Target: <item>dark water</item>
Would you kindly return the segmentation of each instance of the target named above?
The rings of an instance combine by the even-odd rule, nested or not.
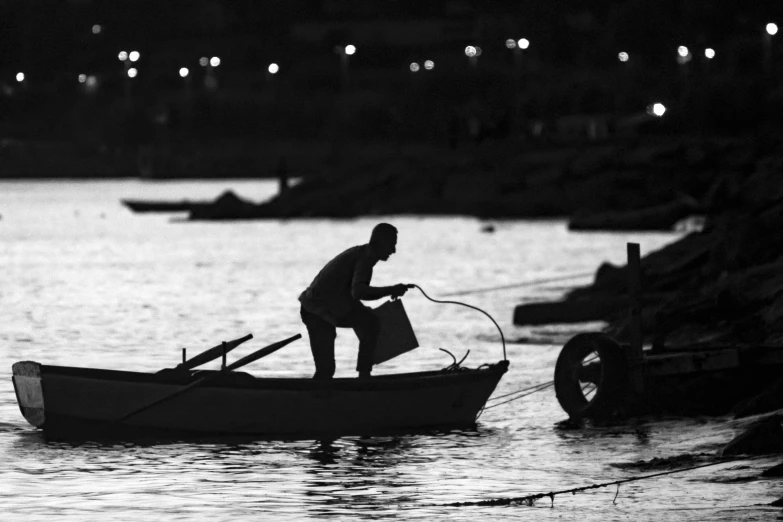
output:
[[[623,426],[565,429],[556,427],[565,417],[551,389],[484,412],[475,430],[385,437],[348,437],[335,440],[273,441],[226,439],[182,442],[48,443],[18,413],[9,368],[18,359],[65,365],[151,371],[177,364],[183,346],[195,351],[253,332],[255,339],[230,354],[237,358],[271,342],[305,331],[299,321],[296,297],[325,261],[345,247],[365,241],[376,220],[215,223],[177,223],[162,215],[133,215],[118,204],[121,197],[212,199],[227,187],[258,201],[274,192],[274,183],[254,182],[141,183],[132,181],[12,183],[0,184],[0,305],[4,316],[0,330],[0,393],[0,520],[218,520],[385,519],[414,520],[773,520],[781,510],[763,506],[783,495],[779,481],[758,478],[760,471],[778,462],[774,458],[728,464],[623,485],[618,494],[615,487],[556,497],[553,509],[548,498],[530,507],[450,507],[445,504],[552,491],[617,480],[657,471],[627,463],[690,454],[704,462],[744,426],[725,418],[646,420]],[[623,262],[627,240],[641,242],[643,254],[676,239],[674,234],[571,234],[562,222],[497,222],[495,234],[481,233],[482,224],[474,219],[386,217],[401,230],[397,254],[375,269],[374,284],[417,283],[434,297],[458,291],[593,271],[601,261]],[[435,305],[412,291],[403,299],[422,347],[377,368],[376,373],[438,369],[452,362],[439,346],[461,357],[469,349],[468,367],[502,359],[500,338],[491,322],[477,312],[451,305]],[[508,344],[511,368],[500,384],[497,395],[551,380],[557,352],[570,335],[601,325],[519,328],[510,324],[514,304],[530,300],[553,299],[587,278],[456,297],[486,310],[499,322],[508,339],[535,338],[540,344]],[[246,368],[256,375],[309,376],[313,370],[308,346],[304,339]],[[352,333],[339,333],[337,344],[337,376],[352,376],[357,346]]]

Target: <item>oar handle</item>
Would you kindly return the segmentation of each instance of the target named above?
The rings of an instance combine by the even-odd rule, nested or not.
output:
[[[297,334],[289,338],[279,341],[250,354],[234,362],[226,367],[227,370],[233,370],[255,361],[272,353],[296,340],[300,339],[303,335]]]
[[[181,395],[194,388],[220,376],[224,374],[221,372],[202,377],[182,388],[133,410],[116,419],[114,422],[123,422],[140,413],[169,400]],[[254,361],[272,353],[298,339],[301,338],[301,333],[284,340],[274,343],[251,354],[237,361],[226,367],[227,370],[232,370]],[[231,348],[251,338],[253,335],[249,335],[231,342],[237,344]],[[222,344],[210,350],[221,349],[217,354],[222,354]],[[206,352],[194,358],[195,359],[206,354]],[[226,343],[227,346],[231,343]]]
[[[249,334],[244,337],[215,346],[178,365],[177,368],[190,370],[194,368],[207,363],[223,355],[225,346],[225,353],[227,353],[243,343],[253,338],[253,334]]]

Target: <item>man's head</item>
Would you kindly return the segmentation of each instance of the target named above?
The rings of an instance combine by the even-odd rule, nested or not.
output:
[[[396,252],[397,236],[397,229],[393,226],[387,223],[380,223],[373,228],[370,240],[370,244],[380,260],[387,261],[392,254]]]

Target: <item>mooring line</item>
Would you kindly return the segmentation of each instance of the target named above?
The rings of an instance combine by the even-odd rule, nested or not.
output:
[[[489,398],[487,402],[504,398],[513,395],[535,389],[538,391],[539,389],[543,389],[550,386],[554,384],[554,381],[550,381],[550,382],[538,384],[530,387],[521,389],[502,395],[494,397]]]
[[[549,497],[553,505],[555,496],[568,493],[575,494],[583,491],[617,485],[618,490],[612,503],[616,503],[617,495],[619,495],[619,486],[625,483],[638,481],[712,466],[740,461],[751,460],[757,460],[763,458],[769,458],[769,455],[762,455],[755,457],[751,457],[747,456],[721,460],[717,462],[703,464],[636,477],[569,489],[529,495],[519,497],[490,499],[481,501],[461,502],[445,504],[439,506],[450,507],[475,506],[501,506],[521,504],[532,506],[536,500],[547,497]]]
[[[545,383],[534,389],[522,395],[517,396],[507,400],[487,406],[482,410],[485,411],[493,408],[528,396],[548,388],[554,384],[554,381],[549,383]]]

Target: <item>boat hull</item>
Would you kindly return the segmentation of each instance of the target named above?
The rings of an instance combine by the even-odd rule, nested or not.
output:
[[[197,372],[193,374],[170,371],[156,374],[42,365],[32,362],[15,363],[13,380],[20,408],[27,421],[51,435],[133,434],[154,432],[199,435],[249,435],[280,438],[425,430],[471,426],[508,367],[506,361],[477,370],[414,373],[373,377],[369,379],[333,379],[324,381],[298,378],[257,378],[244,373]],[[169,396],[173,397],[140,411],[144,407]]]
[[[204,201],[190,201],[186,200],[178,201],[156,201],[138,200],[122,199],[121,203],[131,210],[136,213],[146,213],[159,212],[163,213],[176,212],[190,212],[195,209],[200,209],[209,206],[212,202]]]

